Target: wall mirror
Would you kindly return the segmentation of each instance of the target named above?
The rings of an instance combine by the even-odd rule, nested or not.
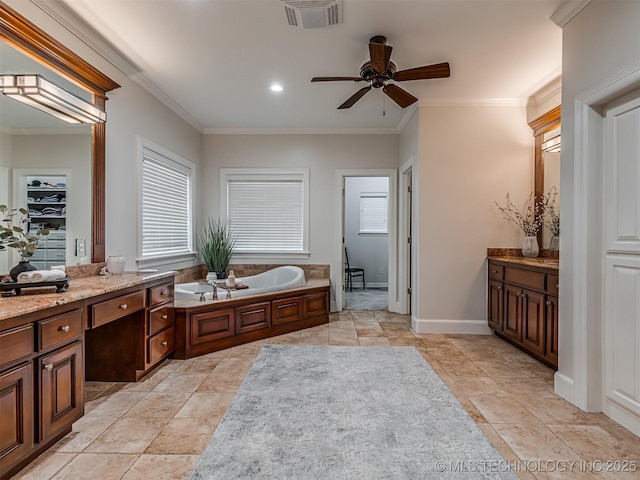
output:
[[[0,202],[16,207],[32,203],[33,211],[42,214],[41,222],[60,227],[54,236],[46,239],[58,247],[56,264],[76,264],[84,255],[96,262],[104,261],[104,223],[105,123],[92,124],[71,124],[0,94],[0,188]],[[104,109],[107,92],[120,86],[0,1],[0,44],[1,74],[38,74],[70,93]],[[51,189],[42,193],[34,185],[37,181]],[[0,258],[0,273],[5,273],[6,267]],[[47,267],[46,263],[38,257],[38,266]],[[44,214],[42,212],[45,203],[51,203]],[[55,203],[65,197],[65,205]]]
[[[559,215],[560,203],[560,168],[561,132],[561,107],[558,106],[529,123],[535,139],[534,174],[534,193],[536,202],[540,202],[542,198],[555,190],[555,213]],[[557,237],[548,225],[550,217],[547,217],[546,225],[538,235],[538,242],[542,249],[558,250]]]

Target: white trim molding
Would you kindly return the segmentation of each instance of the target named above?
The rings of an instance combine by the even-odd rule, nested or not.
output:
[[[592,1],[590,0],[570,0],[565,2],[551,15],[550,19],[558,26],[562,28],[566,25],[583,9]]]

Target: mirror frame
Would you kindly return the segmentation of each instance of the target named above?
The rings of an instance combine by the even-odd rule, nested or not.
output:
[[[102,73],[15,11],[0,1],[0,40],[73,82],[91,93],[93,104],[104,110],[107,98],[106,93],[121,86]],[[106,123],[92,124],[92,153],[91,157],[92,193],[92,262],[103,262],[105,258],[105,178],[106,156]]]
[[[534,174],[534,195],[536,207],[542,200],[544,193],[544,158],[542,152],[542,142],[544,134],[561,126],[561,106],[557,106],[539,117],[529,122],[529,126],[532,128],[535,141]],[[543,245],[543,228],[538,232],[537,239],[539,245]]]

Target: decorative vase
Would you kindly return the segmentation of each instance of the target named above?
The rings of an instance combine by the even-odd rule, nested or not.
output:
[[[555,235],[551,237],[549,245],[549,249],[552,250],[559,250],[559,236]]]
[[[226,277],[226,271],[221,271],[223,272],[216,272],[216,278],[219,279],[225,279]]]
[[[13,281],[17,283],[17,278],[19,274],[24,272],[37,270],[38,269],[27,260],[22,260],[10,270],[10,276]]]
[[[523,241],[522,249],[522,253],[523,257],[530,258],[534,258],[538,256],[539,252],[539,248],[536,236],[526,236]]]

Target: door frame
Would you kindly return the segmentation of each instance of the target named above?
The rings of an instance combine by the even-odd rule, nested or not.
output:
[[[337,200],[335,206],[336,230],[334,259],[330,268],[335,272],[335,289],[336,311],[341,312],[343,308],[344,276],[344,251],[343,247],[344,227],[344,203],[343,186],[345,177],[387,177],[389,181],[388,224],[389,229],[388,240],[388,311],[393,312],[398,312],[397,275],[397,214],[397,196],[397,169],[336,169],[335,197]]]
[[[410,253],[411,265],[416,265],[416,236],[415,221],[410,217],[415,217],[415,193],[414,158],[412,157],[399,168],[398,208],[398,255],[397,259],[398,283],[398,313],[407,314],[417,312],[416,305],[416,286],[417,282],[416,269],[411,267],[408,261]],[[405,237],[408,232],[412,240],[410,245]],[[412,188],[411,196],[407,195],[407,191],[410,184]],[[407,289],[412,288],[412,295],[408,294]],[[408,196],[412,200],[410,205],[408,201]]]

